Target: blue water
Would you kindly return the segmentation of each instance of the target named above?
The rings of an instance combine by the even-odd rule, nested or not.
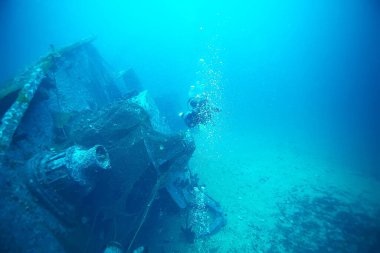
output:
[[[183,129],[177,113],[186,110],[186,103],[190,93],[202,84],[222,110],[215,125],[219,144],[227,143],[242,147],[221,149],[216,152],[225,159],[254,159],[254,155],[241,156],[242,152],[257,154],[260,149],[257,142],[275,146],[298,148],[300,152],[331,159],[348,172],[378,183],[380,179],[380,2],[372,0],[267,1],[203,1],[197,0],[187,1],[65,0],[0,0],[0,83],[10,78],[50,50],[50,45],[63,46],[89,36],[96,35],[95,45],[110,65],[119,70],[133,67],[145,88],[155,97],[162,111],[174,129]],[[228,173],[219,175],[223,181],[229,178]],[[230,247],[224,251],[222,245],[218,252],[229,252]],[[242,252],[256,252],[243,249]]]

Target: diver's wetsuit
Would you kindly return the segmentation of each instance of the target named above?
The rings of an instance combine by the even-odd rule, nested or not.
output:
[[[187,113],[184,118],[185,124],[190,128],[192,128],[196,126],[201,123],[201,119],[199,113],[195,111],[193,111],[188,113]]]

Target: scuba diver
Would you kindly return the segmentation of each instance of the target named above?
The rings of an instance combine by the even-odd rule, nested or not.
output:
[[[185,113],[182,112],[178,115],[183,118],[185,123],[189,128],[193,128],[201,124],[204,125],[211,122],[213,117],[214,113],[222,111],[221,110],[221,109],[210,104],[209,100],[198,95],[194,97],[191,97],[188,101],[188,103],[189,111]]]

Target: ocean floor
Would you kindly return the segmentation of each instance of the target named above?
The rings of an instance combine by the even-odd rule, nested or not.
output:
[[[225,134],[218,137],[206,132],[196,133],[197,150],[189,164],[205,185],[206,192],[220,203],[227,216],[227,225],[218,233],[208,238],[196,240],[194,244],[185,243],[180,233],[173,233],[175,228],[163,227],[160,232],[160,240],[166,242],[159,246],[161,252],[208,252],[212,253],[237,252],[364,252],[380,252],[380,181],[357,173],[348,165],[337,160],[331,152],[320,152],[321,147],[306,148],[305,140],[288,137],[282,140],[266,134],[252,136],[241,132]]]

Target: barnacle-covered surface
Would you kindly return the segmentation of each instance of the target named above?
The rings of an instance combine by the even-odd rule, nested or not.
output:
[[[0,91],[1,116],[0,137],[0,152],[4,153],[8,147],[16,130],[19,126],[22,120],[28,120],[28,114],[25,119],[23,117],[25,112],[29,107],[35,95],[37,95],[36,100],[41,100],[50,99],[49,107],[55,107],[54,111],[58,113],[71,112],[64,107],[65,99],[59,98],[58,91],[63,94],[66,94],[65,86],[74,80],[77,84],[75,89],[79,89],[86,84],[76,81],[77,76],[67,71],[67,65],[70,63],[80,63],[84,60],[90,61],[91,57],[93,61],[101,64],[100,58],[95,52],[90,43],[94,40],[92,39],[86,39],[57,51],[53,52],[42,58],[35,64],[27,68],[26,71],[4,85]],[[81,72],[79,76],[86,76],[96,78],[93,73],[89,73],[91,66],[82,65],[80,71],[88,71],[86,72]],[[66,95],[71,95],[73,99],[81,96],[73,96],[73,91]],[[42,126],[36,125],[42,131],[46,131]],[[38,120],[47,122],[37,116]],[[34,124],[25,123],[28,127]],[[41,103],[34,103],[36,105],[40,107]],[[88,53],[92,48],[93,54]],[[102,66],[96,67],[102,70]],[[36,115],[30,115],[34,119]],[[60,79],[56,80],[57,74]],[[48,104],[43,104],[42,107],[46,106]],[[80,110],[84,106],[77,108]],[[88,102],[83,105],[87,106]],[[86,96],[86,93],[81,94]],[[78,106],[78,103],[74,105]],[[34,114],[40,114],[39,112]]]

